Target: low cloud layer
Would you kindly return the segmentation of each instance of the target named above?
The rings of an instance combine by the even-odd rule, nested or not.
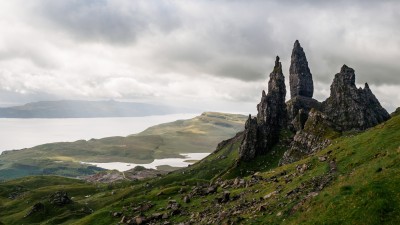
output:
[[[221,1],[90,0],[86,1],[74,0],[56,1],[50,0],[14,1],[0,2],[0,95],[0,104],[20,103],[34,99],[41,100],[45,98],[64,99],[115,99],[183,104],[196,106],[196,102],[202,102],[200,108],[218,110],[254,111],[254,104],[259,100],[262,89],[266,89],[266,83],[276,55],[280,55],[284,68],[284,74],[288,77],[291,49],[295,40],[299,39],[306,52],[316,85],[315,97],[321,101],[329,95],[329,86],[335,73],[345,64],[356,69],[357,81],[360,85],[368,81],[373,91],[389,111],[400,105],[400,64],[396,62],[400,57],[400,4],[396,1],[343,1],[339,2],[303,1]]]

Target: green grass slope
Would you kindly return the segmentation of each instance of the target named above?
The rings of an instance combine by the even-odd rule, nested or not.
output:
[[[157,224],[168,221],[173,224],[190,221],[194,224],[348,224],[400,224],[400,218],[400,118],[400,114],[386,122],[359,134],[349,134],[334,140],[333,144],[316,154],[294,163],[279,167],[274,166],[277,161],[272,155],[261,159],[252,165],[236,164],[237,151],[241,140],[241,134],[220,144],[218,150],[198,163],[156,179],[111,185],[86,184],[75,180],[61,180],[57,177],[32,177],[0,184],[0,221],[5,224],[53,224],[51,219],[56,218],[59,224],[113,224],[139,216],[149,220],[158,213],[167,215],[165,220],[160,218],[151,220]],[[94,211],[83,215],[68,207],[63,207],[34,216],[23,217],[33,204],[48,199],[48,195],[60,189],[70,192],[78,209],[83,203]],[[6,198],[16,187],[23,192],[14,199]],[[217,192],[208,194],[203,193],[211,185],[217,186]],[[178,212],[171,208],[170,200],[175,200],[180,205]],[[279,155],[285,143],[280,143],[274,153]],[[229,200],[224,200],[223,195],[229,191]],[[183,202],[185,196],[190,196],[190,202]],[[113,212],[121,212],[121,216],[113,216]],[[152,207],[143,207],[150,202]],[[283,132],[283,137],[290,134]]]
[[[149,163],[156,159],[178,157],[182,157],[178,153],[202,153],[211,152],[219,142],[233,136],[244,128],[244,124],[246,117],[242,115],[208,112],[200,115],[192,119],[177,121],[154,126],[138,134],[132,135],[125,137],[113,137],[98,139],[92,139],[88,141],[82,140],[74,142],[70,142],[46,144],[23,150],[4,152],[0,157],[0,180],[9,179],[30,175],[41,174],[51,174],[75,177],[81,175],[93,174],[99,170],[98,168],[80,164],[81,161],[90,162],[115,162],[138,163]]]

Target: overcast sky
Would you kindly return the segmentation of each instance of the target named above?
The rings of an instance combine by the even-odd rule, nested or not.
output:
[[[294,41],[298,39],[305,50],[314,79],[315,99],[324,100],[329,94],[329,88],[334,76],[344,63],[356,70],[356,82],[360,86],[367,82],[384,107],[390,112],[400,105],[400,1],[325,1],[266,1],[236,0],[226,1],[120,0],[5,0],[0,2],[0,105],[12,105],[41,100],[74,99],[96,100],[109,99],[181,105],[209,110],[245,112],[255,112],[262,90],[267,88],[268,75],[272,70],[275,56],[280,55],[287,82],[290,56]]]

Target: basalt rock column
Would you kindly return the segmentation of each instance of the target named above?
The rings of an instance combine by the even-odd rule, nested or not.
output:
[[[302,96],[312,98],[313,96],[313,88],[314,90],[313,84],[312,75],[308,66],[308,62],[305,54],[298,40],[296,40],[292,52],[290,70],[289,68],[290,75],[289,77],[291,98],[298,96]]]
[[[309,111],[313,108],[320,109],[320,103],[316,100],[312,98],[314,89],[312,75],[308,66],[308,62],[305,53],[298,40],[296,40],[293,48],[291,57],[290,74],[290,85],[291,99],[287,103],[287,109],[289,122],[291,125],[292,131],[297,131],[302,129],[305,123],[296,123],[299,121],[294,121],[299,115],[299,110],[303,110],[304,115],[307,115]]]
[[[239,150],[239,158],[247,161],[252,159],[259,155],[267,153],[279,140],[279,134],[282,128],[286,126],[287,122],[287,116],[285,100],[286,93],[285,80],[282,70],[282,66],[279,61],[279,57],[277,55],[274,68],[270,75],[270,79],[268,85],[268,91],[267,95],[263,90],[261,101],[257,106],[258,112],[256,120],[250,117],[246,123],[245,136]],[[256,130],[256,135],[253,134]]]

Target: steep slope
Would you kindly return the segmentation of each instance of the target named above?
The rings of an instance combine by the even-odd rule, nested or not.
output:
[[[329,147],[300,161],[263,172],[253,171],[252,175],[228,179],[223,178],[219,171],[236,159],[240,142],[240,134],[234,138],[222,143],[216,152],[195,165],[185,168],[162,177],[141,182],[121,183],[117,185],[93,185],[58,177],[31,177],[0,184],[0,221],[6,224],[110,224],[122,221],[121,224],[136,224],[137,220],[161,224],[167,221],[172,223],[187,222],[191,224],[319,224],[398,224],[400,220],[400,196],[398,191],[400,184],[399,162],[400,158],[400,115],[396,115],[388,121],[359,134],[340,137]],[[66,191],[74,203],[63,206],[55,206],[49,201],[56,191]],[[25,217],[39,201],[44,204],[44,210]]]
[[[7,151],[0,155],[0,180],[5,179],[10,179],[28,175],[43,174],[51,174],[75,177],[81,175],[93,174],[101,169],[93,166],[83,165],[79,162],[115,162],[138,163],[151,163],[154,159],[167,158],[181,158],[180,153],[204,153],[211,152],[219,142],[232,136],[243,129],[243,125],[246,117],[241,115],[206,112],[197,117],[187,120],[181,120],[152,127],[138,134],[125,137],[112,137],[100,139],[92,139],[88,141],[80,140],[75,142],[55,143],[37,146],[33,148],[14,151]]]

